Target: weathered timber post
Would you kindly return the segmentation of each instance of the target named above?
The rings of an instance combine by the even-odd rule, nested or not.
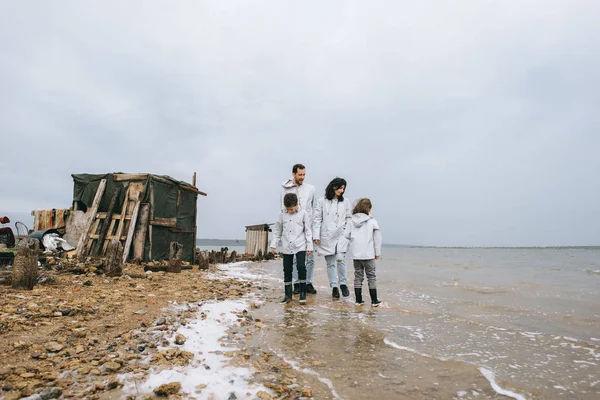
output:
[[[105,260],[105,274],[108,276],[122,276],[123,254],[123,247],[118,239],[111,239],[107,247]]]
[[[37,282],[38,274],[38,265],[39,243],[37,239],[25,238],[20,240],[17,246],[17,251],[14,260],[14,264],[12,282],[13,289],[32,290]]]
[[[180,273],[182,268],[181,267],[182,263],[181,259],[181,255],[183,250],[183,245],[177,242],[171,242],[170,245],[169,263],[168,272],[176,273]]]

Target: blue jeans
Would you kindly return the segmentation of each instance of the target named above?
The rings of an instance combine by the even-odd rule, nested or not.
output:
[[[347,271],[345,261],[345,253],[337,253],[333,255],[326,255],[325,258],[327,266],[327,270],[330,286],[331,287],[338,287],[338,282],[340,286],[341,285],[347,285]]]
[[[305,267],[306,265],[306,283],[312,284],[313,280],[314,268],[314,252],[310,255],[306,254]],[[295,284],[299,283],[297,265],[297,260],[294,255],[293,264],[293,283]]]

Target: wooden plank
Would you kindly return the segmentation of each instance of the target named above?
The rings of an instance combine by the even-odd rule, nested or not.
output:
[[[129,255],[130,248],[133,240],[137,218],[140,206],[141,201],[140,200],[140,191],[137,194],[137,200],[132,213],[132,217],[129,226],[127,237],[125,243],[123,254],[123,262],[126,262]]]
[[[96,214],[105,189],[106,183],[106,179],[101,179],[100,183],[93,202],[90,213],[90,219],[86,224],[86,228],[83,233],[78,242],[77,251],[77,256],[81,256],[84,250],[88,240],[89,234],[89,230],[92,225],[94,221],[94,217]]]
[[[136,181],[145,180],[148,178],[148,174],[114,174],[113,176],[113,180],[116,181]]]
[[[131,187],[131,185],[128,185],[125,194],[124,199],[122,203],[121,208],[120,218],[116,219],[112,219],[111,226],[109,231],[109,235],[120,240],[123,231],[123,227],[126,221],[125,220],[126,212],[127,210],[128,198]],[[102,254],[105,253],[109,243],[110,243],[110,240],[103,240]],[[114,229],[115,224],[116,226],[116,233]]]
[[[177,218],[154,218],[154,219],[150,221],[150,225],[168,227],[176,227],[177,222]]]
[[[145,203],[140,205],[139,215],[137,221],[135,229],[135,235],[133,241],[133,255],[134,259],[139,260],[144,260],[144,247],[148,230],[148,226],[150,206],[148,203]]]
[[[154,206],[155,197],[154,194],[154,184],[151,180],[150,185],[150,201],[149,220],[153,220],[154,218],[154,211],[155,213]],[[152,249],[153,245],[152,240],[153,228],[151,224],[148,224],[149,238],[149,261],[153,261],[152,254]]]
[[[196,249],[197,243],[196,245],[197,235],[197,211],[198,213],[197,204],[197,195],[194,202],[195,209],[194,207],[194,211],[193,230],[193,250],[194,248],[193,255],[193,264],[195,264],[199,262],[196,258]],[[195,187],[196,181],[196,172],[194,172],[194,177],[193,182]]]

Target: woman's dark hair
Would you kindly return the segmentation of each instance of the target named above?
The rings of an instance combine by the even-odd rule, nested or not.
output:
[[[331,182],[330,182],[326,188],[325,193],[325,197],[329,200],[333,200],[335,197],[335,190],[339,189],[342,185],[343,186],[345,187],[344,192],[338,199],[340,201],[344,201],[343,195],[345,192],[346,187],[347,189],[347,181],[342,178],[335,177]]]
[[[294,193],[286,193],[283,199],[284,205],[286,207],[292,207],[298,205],[298,198],[296,194]]]
[[[357,213],[369,214],[372,208],[372,204],[370,200],[367,198],[362,198],[357,201],[357,202],[353,210],[352,214],[359,214]]]

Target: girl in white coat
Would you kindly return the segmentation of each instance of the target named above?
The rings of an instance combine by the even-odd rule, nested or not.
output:
[[[326,188],[325,196],[317,201],[314,212],[313,229],[313,239],[320,254],[324,255],[327,265],[327,271],[333,298],[340,298],[340,289],[344,297],[349,297],[347,282],[347,273],[345,261],[345,255],[349,243],[345,236],[348,224],[351,218],[351,204],[344,196],[347,182],[341,178],[334,178]]]

